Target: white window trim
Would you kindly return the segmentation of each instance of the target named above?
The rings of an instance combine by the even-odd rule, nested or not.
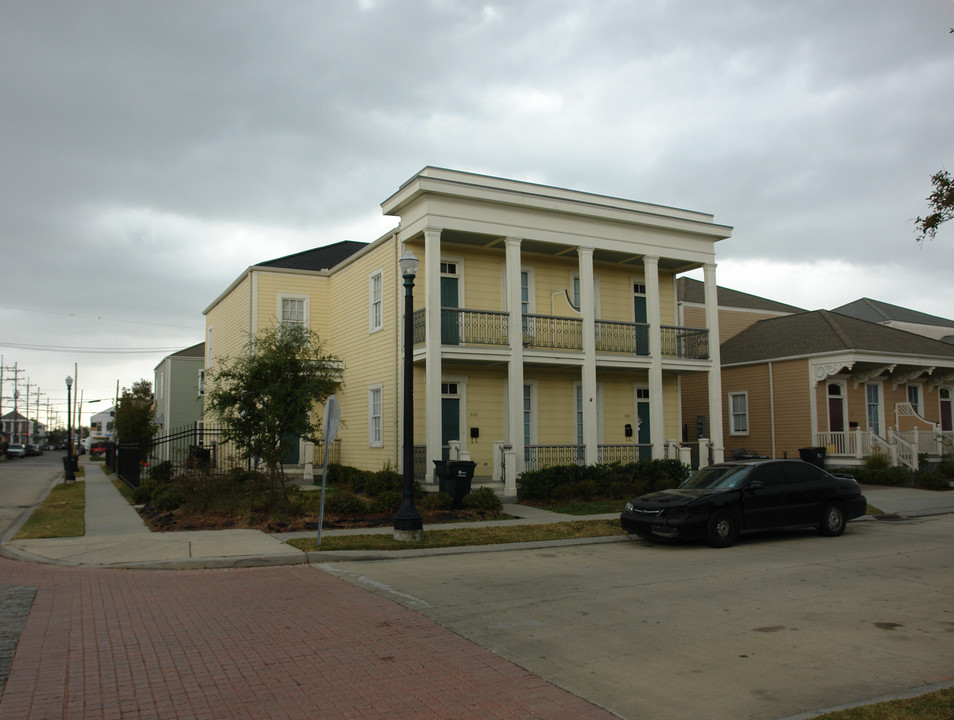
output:
[[[530,440],[529,445],[535,445],[539,444],[538,428],[538,381],[535,379],[530,380],[524,379],[523,388],[530,387]],[[524,395],[522,390],[521,395],[521,423],[520,432],[522,437],[524,432],[523,417],[524,413],[523,402]]]
[[[837,379],[829,379],[825,384],[825,406],[827,422],[827,428],[831,429],[831,412],[830,414],[831,405],[830,401],[833,397],[837,397],[841,401],[843,421],[845,428],[850,428],[850,424],[848,416],[847,395],[847,385],[846,381]],[[839,387],[841,391],[840,396],[831,396],[829,388],[832,384]]]
[[[909,403],[912,407],[912,408],[919,417],[924,417],[924,413],[925,397],[922,383],[910,383],[906,385],[905,394],[905,401]],[[917,388],[918,403],[916,405],[910,401],[910,388]]]
[[[286,324],[283,319],[283,301],[288,300],[303,301],[303,325],[306,329],[310,327],[310,295],[284,294],[279,294],[277,297],[276,317],[279,324]]]
[[[865,384],[865,414],[866,430],[871,431],[873,430],[869,422],[868,410],[869,406],[868,397],[868,386],[873,386],[878,388],[878,416],[879,430],[878,435],[884,438],[885,432],[885,423],[884,410],[885,398],[883,382],[870,382]]]
[[[374,333],[383,329],[383,319],[384,315],[383,300],[384,296],[383,277],[383,269],[380,268],[369,274],[368,283],[369,313],[369,333]],[[377,299],[375,299],[374,290],[375,280],[377,280],[379,292]],[[379,312],[375,313],[376,304]]]
[[[368,386],[368,416],[369,432],[368,439],[369,447],[383,447],[383,384],[378,383]],[[374,396],[376,392],[378,394],[379,406],[379,415],[374,416]],[[379,420],[379,424],[378,431],[379,437],[375,438],[375,432],[374,419],[376,416]]]
[[[729,426],[729,432],[730,436],[748,436],[750,424],[750,413],[748,405],[748,395],[747,391],[738,391],[727,393],[727,402]],[[733,410],[732,398],[738,396],[742,396],[745,400],[745,421],[746,429],[743,431],[737,430],[735,426],[735,414]]]

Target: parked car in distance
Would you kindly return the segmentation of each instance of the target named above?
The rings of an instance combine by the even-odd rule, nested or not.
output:
[[[22,458],[26,456],[26,447],[24,444],[12,443],[7,446],[5,453],[6,457],[11,458],[17,457]]]
[[[42,449],[38,445],[34,444],[26,444],[26,456],[38,456],[42,455]]]
[[[106,450],[105,443],[100,442],[98,443],[94,443],[90,448],[90,454],[105,454]]]
[[[817,466],[798,460],[747,460],[721,463],[702,468],[676,488],[649,493],[629,501],[621,514],[621,525],[625,531],[645,539],[668,540],[703,538],[713,547],[730,547],[742,533],[787,527],[815,526],[823,536],[840,536],[848,521],[866,514],[867,502],[854,478],[832,475]]]

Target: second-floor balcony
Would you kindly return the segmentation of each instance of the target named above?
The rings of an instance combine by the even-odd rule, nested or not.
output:
[[[446,345],[509,347],[509,313],[498,311],[482,311],[458,308],[441,308],[441,344]],[[522,335],[524,348],[545,349],[582,352],[583,347],[583,324],[581,319],[533,314],[524,314],[522,320]],[[650,353],[649,324],[599,320],[595,322],[596,352],[625,354],[648,357]],[[661,356],[683,359],[709,359],[708,330],[704,328],[662,326],[660,330]],[[424,343],[426,338],[425,309],[418,309],[413,316],[414,344]]]

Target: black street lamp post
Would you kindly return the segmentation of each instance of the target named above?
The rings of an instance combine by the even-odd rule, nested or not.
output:
[[[405,294],[404,311],[403,418],[403,495],[402,504],[394,519],[394,538],[399,541],[412,542],[420,542],[423,538],[423,524],[421,515],[414,505],[413,410],[413,293],[414,281],[418,267],[418,259],[408,249],[399,261],[400,271],[404,279]]]
[[[73,444],[72,427],[71,423],[72,419],[71,389],[73,382],[72,376],[67,376],[65,380],[67,388],[68,398],[67,406],[68,428],[67,453],[65,465],[65,472],[64,483],[75,482],[75,476],[73,468]]]

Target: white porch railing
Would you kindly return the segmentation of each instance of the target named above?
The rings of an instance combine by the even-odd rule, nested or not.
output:
[[[954,433],[917,430],[903,432],[889,431],[887,440],[870,431],[855,430],[847,432],[820,432],[815,434],[816,445],[826,447],[826,457],[847,457],[864,460],[874,454],[882,454],[889,458],[892,465],[901,464],[915,470],[919,469],[919,455],[939,456],[954,450]]]

